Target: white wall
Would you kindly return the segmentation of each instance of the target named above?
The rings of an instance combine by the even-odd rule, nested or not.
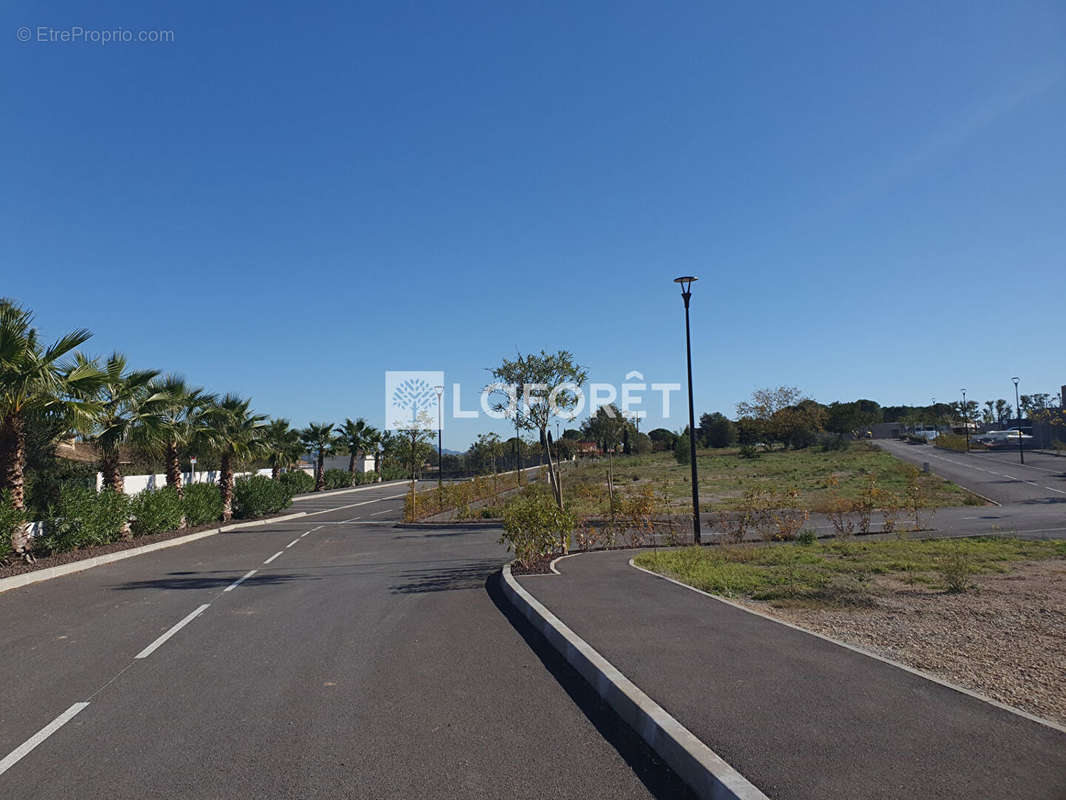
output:
[[[134,495],[146,489],[153,489],[160,488],[166,485],[166,474],[153,474],[151,475],[140,475],[124,476],[124,493],[128,495]],[[182,473],[183,483],[218,483],[219,472],[215,470],[197,471],[192,475],[187,471]],[[98,472],[96,476],[96,488],[99,492],[103,485],[102,473]],[[271,476],[271,469],[259,469],[255,474]],[[236,477],[252,474],[244,472],[235,474]]]

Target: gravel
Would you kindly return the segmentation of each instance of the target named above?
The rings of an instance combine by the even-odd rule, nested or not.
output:
[[[765,602],[743,601],[747,605],[823,635],[860,646],[1061,725],[1066,725],[1066,570],[1063,560],[1017,563],[1009,573],[975,576],[967,593],[950,594],[920,585],[912,586],[893,578],[879,577],[872,580],[870,605],[838,608],[774,607]]]

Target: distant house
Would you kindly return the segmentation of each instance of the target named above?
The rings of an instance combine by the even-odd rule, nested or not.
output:
[[[904,427],[902,423],[898,422],[883,422],[872,425],[870,429],[873,439],[882,439],[899,438],[903,432]]]
[[[601,451],[598,444],[596,442],[586,441],[579,441],[575,443],[575,451],[578,456],[590,456],[599,455]]]

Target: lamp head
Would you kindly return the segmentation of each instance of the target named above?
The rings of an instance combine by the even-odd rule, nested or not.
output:
[[[686,295],[691,293],[691,284],[699,278],[692,276],[683,276],[674,279],[674,282],[680,284],[682,289],[682,294]]]

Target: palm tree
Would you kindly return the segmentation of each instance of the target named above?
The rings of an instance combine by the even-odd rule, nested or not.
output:
[[[9,300],[0,299],[0,490],[6,490],[15,509],[24,510],[24,473],[26,452],[25,423],[27,415],[42,411],[60,414],[68,419],[72,428],[84,428],[93,405],[84,399],[94,388],[99,378],[99,372],[87,362],[67,362],[63,359],[91,337],[90,331],[80,329],[67,334],[46,348],[39,342],[37,331],[32,326],[32,313]],[[12,548],[26,559],[28,541],[24,526],[19,526],[12,536]]]
[[[236,394],[228,394],[217,400],[207,409],[206,416],[211,429],[211,437],[218,449],[220,461],[219,484],[223,508],[223,522],[232,519],[233,488],[234,484],[233,466],[235,460],[251,458],[260,454],[265,449],[262,436],[266,416],[250,412],[250,400],[243,400]]]
[[[144,430],[147,449],[163,458],[167,485],[175,488],[180,497],[183,493],[181,459],[183,451],[196,444],[204,445],[210,434],[210,429],[206,417],[206,411],[214,399],[212,395],[205,394],[200,387],[189,387],[182,376],[168,375],[153,382],[150,390],[158,396],[157,413],[153,424]]]
[[[298,460],[303,451],[300,439],[300,431],[290,427],[290,422],[286,419],[273,419],[264,429],[264,440],[270,452],[270,462],[273,480],[277,480],[282,469],[288,469]]]
[[[362,417],[353,422],[351,419],[346,418],[343,424],[337,426],[338,441],[349,454],[349,471],[354,481],[357,459],[360,454],[365,455],[371,444],[372,434],[376,432]]]
[[[365,452],[373,453],[375,462],[374,468],[377,480],[380,480],[381,474],[381,463],[382,459],[378,449],[383,440],[383,433],[377,429],[372,427],[368,427],[365,437]]]
[[[120,493],[124,491],[124,479],[120,464],[121,448],[135,440],[144,445],[159,435],[157,427],[166,399],[165,394],[152,385],[159,373],[155,370],[128,371],[126,356],[116,352],[110,355],[102,368],[102,377],[95,393],[94,431],[89,440],[98,448],[103,486]],[[82,362],[96,364],[79,357]]]
[[[324,457],[331,452],[335,444],[333,433],[333,425],[329,423],[319,423],[311,422],[308,427],[302,430],[300,436],[301,442],[308,450],[316,455],[316,479],[315,492],[322,491],[325,485],[324,478]]]

